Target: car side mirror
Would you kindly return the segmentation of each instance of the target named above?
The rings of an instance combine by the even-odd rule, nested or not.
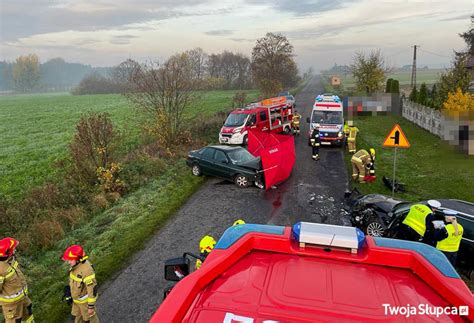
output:
[[[179,281],[186,276],[189,275],[190,269],[190,259],[184,257],[169,259],[165,261],[165,279],[169,281]]]
[[[308,116],[306,119],[307,124],[308,123],[310,123],[310,118]]]

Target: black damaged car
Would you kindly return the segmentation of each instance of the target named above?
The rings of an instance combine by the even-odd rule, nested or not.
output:
[[[239,187],[243,188],[254,184],[263,189],[263,176],[262,165],[260,157],[254,157],[244,148],[235,146],[213,145],[189,152],[186,163],[191,169],[193,175],[197,176],[206,175],[219,177],[233,182]]]
[[[398,228],[405,218],[413,204],[419,203],[426,204],[427,201],[413,203],[391,198],[387,196],[379,194],[369,194],[355,197],[349,200],[348,204],[352,225],[362,230],[367,234],[373,236],[380,236],[392,238],[397,238]],[[467,274],[474,282],[474,203],[453,199],[437,199],[441,204],[440,210],[447,209],[453,210],[457,212],[458,223],[464,227],[464,232],[460,247],[458,254],[457,263],[458,267],[468,270]],[[435,214],[435,217],[442,219],[443,215],[440,211],[440,214]]]

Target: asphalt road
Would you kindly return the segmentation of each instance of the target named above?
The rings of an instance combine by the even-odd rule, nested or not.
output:
[[[287,181],[275,189],[265,191],[255,188],[240,189],[231,183],[223,182],[217,179],[210,179],[177,213],[148,243],[146,248],[131,258],[131,264],[113,279],[102,286],[98,302],[98,311],[100,319],[104,322],[146,322],[160,305],[165,287],[170,284],[163,279],[163,266],[166,259],[180,256],[186,251],[198,253],[199,239],[207,233],[218,239],[221,235],[236,219],[241,218],[248,223],[291,225],[299,221],[346,225],[350,225],[349,219],[342,210],[344,193],[348,184],[348,179],[341,148],[322,147],[320,154],[320,161],[311,160],[311,149],[307,144],[307,134],[309,126],[306,122],[306,117],[310,116],[312,104],[316,95],[324,91],[316,77],[296,97],[297,110],[303,116],[301,124],[301,135],[295,138],[296,162],[292,175]]]

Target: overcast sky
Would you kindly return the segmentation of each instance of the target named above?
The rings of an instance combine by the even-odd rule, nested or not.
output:
[[[349,64],[355,52],[380,48],[391,65],[398,66],[411,63],[413,52],[412,45],[421,45],[418,57],[418,65],[449,66],[454,48],[461,51],[466,46],[457,34],[470,28],[470,14],[474,13],[473,0],[420,0],[414,1],[404,0],[185,0],[0,0],[0,31],[1,37],[0,60],[12,60],[21,54],[38,53],[42,62],[55,57],[62,57],[68,61],[86,63],[95,66],[112,66],[130,57],[142,61],[153,59],[163,59],[177,52],[198,47],[209,53],[216,53],[227,49],[249,55],[256,40],[269,32],[280,32],[286,35],[295,48],[296,60],[302,70],[312,66],[317,70],[328,68],[334,64]]]

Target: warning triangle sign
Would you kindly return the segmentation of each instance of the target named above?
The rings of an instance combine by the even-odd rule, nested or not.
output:
[[[395,124],[390,132],[385,139],[383,145],[385,147],[410,148],[410,144],[408,141],[406,136],[400,126],[401,125]]]

